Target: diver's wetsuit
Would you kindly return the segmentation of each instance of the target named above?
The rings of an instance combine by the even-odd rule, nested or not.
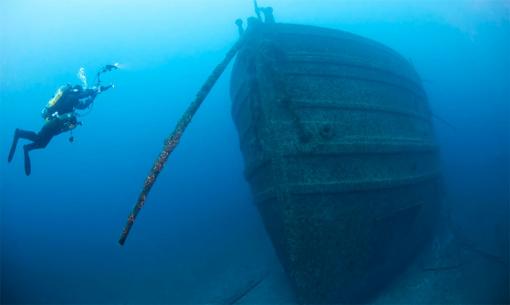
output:
[[[74,128],[79,124],[74,113],[74,109],[85,109],[92,103],[97,95],[101,91],[94,89],[84,89],[80,86],[68,86],[63,89],[62,95],[56,104],[49,108],[47,106],[43,111],[43,117],[47,120],[38,133],[20,129],[16,129],[14,135],[8,158],[8,162],[12,161],[17,145],[18,139],[27,139],[33,142],[24,146],[24,153],[25,171],[26,175],[30,175],[31,169],[31,165],[29,155],[30,150],[45,148],[53,137],[63,132],[68,131]]]

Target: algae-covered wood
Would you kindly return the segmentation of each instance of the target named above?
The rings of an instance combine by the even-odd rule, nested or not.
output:
[[[260,24],[252,27],[249,38],[237,57],[231,78],[232,115],[239,134],[241,148],[245,162],[245,175],[250,184],[255,201],[279,258],[291,281],[300,300],[304,302],[325,303],[360,301],[366,299],[407,264],[429,237],[437,215],[440,192],[438,156],[427,98],[418,76],[409,63],[394,51],[376,42],[345,32],[308,26],[277,24]]]

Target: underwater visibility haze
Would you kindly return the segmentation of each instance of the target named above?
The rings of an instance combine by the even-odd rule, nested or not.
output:
[[[122,1],[5,0],[0,2],[0,302],[4,304],[54,304],[77,303],[175,304],[418,303],[509,303],[510,146],[510,2],[505,0],[403,1],[264,0]],[[30,150],[30,170],[23,146],[56,130],[56,134],[45,148]],[[52,106],[75,101],[68,115]],[[51,123],[56,129],[35,134],[15,130],[37,131]],[[10,149],[14,135],[20,136],[16,151]]]

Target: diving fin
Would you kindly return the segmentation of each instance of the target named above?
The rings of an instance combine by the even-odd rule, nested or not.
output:
[[[27,148],[25,146],[24,148],[24,165],[25,173],[28,177],[31,173],[31,163],[29,155],[29,152]]]
[[[8,157],[8,162],[10,163],[12,160],[14,156],[19,138],[19,129],[16,129],[14,133],[13,140],[10,149]]]

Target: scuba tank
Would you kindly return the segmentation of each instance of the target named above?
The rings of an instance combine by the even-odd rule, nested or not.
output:
[[[51,119],[52,115],[55,113],[50,110],[57,104],[64,94],[64,93],[72,87],[70,85],[66,85],[58,88],[53,97],[51,98],[43,109],[41,114],[44,119],[47,120]]]
[[[46,107],[49,108],[53,107],[58,101],[62,96],[63,95],[63,91],[60,87],[56,92],[53,98],[49,100]]]

